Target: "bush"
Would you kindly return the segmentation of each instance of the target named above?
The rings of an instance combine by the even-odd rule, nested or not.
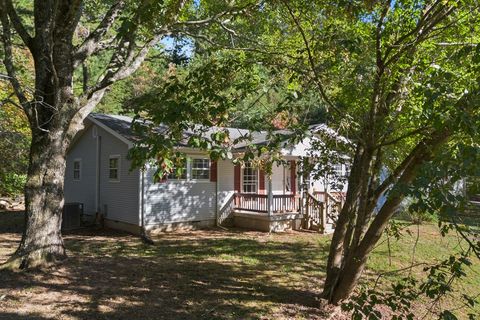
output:
[[[6,173],[0,176],[0,195],[9,196],[15,196],[19,195],[23,193],[26,181],[26,174]]]

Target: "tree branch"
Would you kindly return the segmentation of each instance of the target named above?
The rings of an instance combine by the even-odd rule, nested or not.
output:
[[[383,142],[377,145],[375,148],[380,148],[385,146],[392,145],[401,141],[402,140],[412,136],[423,132],[429,128],[428,126],[422,126],[422,127],[412,130],[396,138],[389,141]]]
[[[408,163],[396,181],[397,186],[410,184],[415,179],[418,168],[432,157],[434,150],[448,140],[452,132],[443,127],[442,129],[432,134],[430,139],[422,140],[410,154]],[[395,212],[396,209],[404,198],[404,195],[400,194],[391,194],[381,208],[373,220],[360,243],[355,254],[356,257],[365,257],[373,249],[374,245],[382,235],[388,221]]]
[[[22,39],[22,40],[29,49],[31,49],[32,43],[33,38],[30,36],[22,22],[15,9],[11,0],[5,0],[5,8],[7,11],[10,18],[10,20],[13,25],[13,26]]]
[[[303,41],[307,51],[308,59],[311,69],[315,76],[314,80],[319,90],[320,94],[322,98],[327,104],[329,106],[333,109],[338,113],[341,114],[340,110],[337,108],[329,98],[327,94],[316,66],[314,61],[312,52],[310,47],[309,42],[303,29],[298,19],[289,5],[287,0],[283,2],[287,9],[293,21],[301,35]]]
[[[442,4],[435,12],[433,9],[440,1],[435,2],[419,20],[415,28],[404,35],[388,48],[384,58],[386,66],[398,61],[402,55],[406,53],[408,49],[414,48],[421,42],[427,38],[430,31],[451,13],[456,8],[453,6],[448,7]],[[401,47],[393,56],[388,59],[387,58],[389,54],[394,47]],[[406,42],[403,41],[415,35],[415,37],[412,41]]]
[[[134,51],[134,43],[129,43],[129,51],[125,60],[122,61],[118,67],[118,62],[115,62],[115,57],[112,57],[109,68],[95,86],[88,89],[82,96],[88,99],[92,97],[95,92],[102,90],[106,88],[115,82],[124,79],[136,71],[146,57],[151,47],[157,43],[163,36],[163,34],[159,34],[150,40],[135,54]]]
[[[3,61],[8,74],[8,78],[21,105],[24,108],[28,101],[20,83],[17,78],[16,73],[16,69],[13,62],[12,46],[9,19],[7,14],[7,10],[5,10],[6,0],[0,0],[0,21],[2,25],[2,38],[4,50],[4,57]]]
[[[22,110],[23,110],[22,106],[17,103],[10,98],[15,95],[15,93],[11,93],[8,97],[0,101],[0,107],[1,107],[7,104],[10,104]]]
[[[217,23],[222,24],[219,19],[226,15],[233,16],[238,15],[242,13],[247,9],[257,4],[257,2],[255,1],[240,7],[232,7],[227,10],[222,11],[210,17],[204,19],[196,20],[192,20],[174,23],[172,27],[183,26],[201,26],[208,25],[213,23]]]
[[[97,51],[102,49],[103,47],[101,40],[109,30],[117,19],[118,15],[125,5],[125,0],[118,0],[113,4],[107,12],[103,19],[96,28],[84,41],[76,50],[74,57],[74,67],[77,67],[91,55]]]

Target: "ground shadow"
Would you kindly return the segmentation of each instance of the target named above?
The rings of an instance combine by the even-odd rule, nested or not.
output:
[[[324,274],[324,265],[328,244],[318,236],[309,234],[271,235],[254,232],[224,231],[216,230],[182,233],[166,234],[156,238],[156,246],[146,246],[134,236],[116,232],[105,231],[81,230],[64,235],[70,258],[57,270],[38,271],[27,273],[1,272],[0,277],[2,288],[7,295],[3,303],[8,307],[3,308],[0,301],[0,320],[16,313],[11,310],[16,305],[33,304],[32,311],[52,309],[55,316],[76,319],[262,319],[301,317],[312,319],[324,318],[318,300]],[[19,316],[11,319],[23,319]]]
[[[25,223],[25,215],[24,211],[0,211],[0,234],[7,233],[22,233]]]

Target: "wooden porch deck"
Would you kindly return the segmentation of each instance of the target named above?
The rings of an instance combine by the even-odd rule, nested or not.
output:
[[[335,217],[338,213],[342,203],[337,200],[333,197],[327,194],[325,196],[325,201],[321,201],[315,196],[308,194],[306,199],[302,200],[299,194],[288,194],[276,195],[256,194],[234,193],[220,211],[217,220],[218,225],[223,225],[227,224],[245,228],[270,232],[276,232],[292,229],[296,230],[301,228],[317,230],[325,233],[333,231],[333,226],[335,223]]]
[[[269,213],[274,214],[283,213],[300,212],[300,196],[295,194],[287,195],[289,194],[281,195],[272,195],[270,203],[269,200],[268,195],[264,194],[253,194],[235,193],[235,210],[242,211],[247,211],[257,213]]]

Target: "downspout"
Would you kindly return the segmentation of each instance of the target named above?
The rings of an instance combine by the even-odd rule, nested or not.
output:
[[[218,220],[218,213],[219,209],[218,196],[218,179],[219,181],[218,173],[218,163],[217,161],[217,166],[216,170],[217,170],[215,182],[215,226],[219,227]]]
[[[144,193],[144,189],[145,173],[144,169],[141,169],[141,184],[140,182],[141,188],[141,204],[140,202],[141,210],[141,230],[142,234],[145,234],[145,227],[144,214],[145,208]]]
[[[96,175],[95,180],[96,178],[95,199],[95,204],[97,216],[100,212],[101,214],[100,203],[100,173],[101,153],[101,136],[99,135],[97,130],[96,141]]]

